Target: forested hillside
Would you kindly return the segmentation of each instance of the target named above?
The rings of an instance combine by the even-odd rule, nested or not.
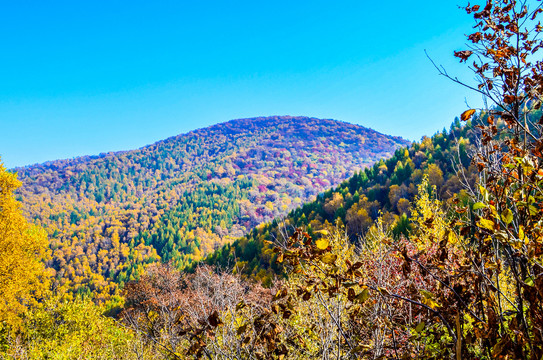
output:
[[[418,192],[417,186],[427,177],[430,185],[436,188],[438,198],[446,200],[459,193],[467,184],[474,185],[476,178],[476,168],[471,163],[469,153],[474,151],[473,146],[478,136],[476,128],[469,122],[463,126],[457,118],[448,131],[444,130],[413,144],[408,147],[400,148],[390,158],[378,161],[372,166],[358,172],[335,188],[320,194],[316,199],[294,210],[282,221],[278,219],[256,228],[246,236],[222,248],[206,258],[206,262],[211,265],[234,266],[246,275],[269,285],[273,277],[281,273],[281,265],[277,263],[277,254],[271,250],[278,244],[275,240],[283,238],[300,226],[313,236],[327,224],[344,226],[351,240],[355,243],[364,235],[377,219],[381,218],[386,225],[392,227],[396,236],[402,234],[406,237],[410,230],[409,220],[411,203]],[[481,118],[477,117],[473,120],[477,123],[486,121],[487,115],[483,114]]]
[[[463,9],[477,21],[465,50],[453,53],[475,73],[476,85],[465,84],[436,65],[440,74],[485,96],[485,109],[465,109],[451,127],[410,145],[359,127],[328,120],[304,118],[265,118],[238,120],[190,133],[135,151],[57,162],[19,170],[26,186],[17,193],[20,182],[0,164],[0,313],[0,357],[10,359],[305,359],[543,359],[543,61],[540,17],[543,6],[508,0],[488,0],[485,5],[468,5]],[[386,144],[391,155],[341,181],[343,176],[379,156],[364,146]],[[336,186],[272,222],[262,223],[299,204],[298,200],[287,203],[287,197],[311,198],[314,191],[338,182]],[[115,310],[99,301],[116,292],[112,278],[123,284],[123,301]],[[17,198],[25,200],[25,214],[48,230],[52,251],[48,251],[45,232],[24,217]],[[75,288],[96,293],[95,298],[64,296]],[[231,244],[220,245],[259,222],[251,232]]]
[[[51,242],[52,256],[48,264],[55,271],[55,277],[60,285],[104,299],[117,292],[118,285],[136,277],[147,263],[172,260],[181,267],[201,258],[248,232],[257,225],[285,215],[322,192],[382,158],[389,157],[400,146],[407,144],[405,140],[380,134],[370,129],[337,121],[302,117],[269,117],[236,120],[177,136],[134,151],[103,154],[99,156],[62,160],[16,169],[23,186],[18,193],[27,217],[47,230]]]
[[[505,119],[495,119],[496,110],[476,112],[469,110],[462,114],[463,126],[457,118],[450,129],[396,151],[394,155],[357,174],[281,219],[259,226],[243,238],[217,251],[206,259],[207,265],[194,267],[194,274],[181,273],[164,264],[154,267],[141,280],[129,284],[125,293],[127,302],[121,317],[131,328],[161,343],[167,354],[177,354],[183,348],[183,356],[198,358],[208,354],[254,359],[273,358],[313,359],[396,358],[446,359],[537,358],[543,353],[540,330],[542,324],[541,307],[543,279],[541,229],[543,171],[536,160],[541,155],[541,141],[530,143],[537,156],[510,157],[506,166],[492,164],[489,154],[515,137]],[[541,139],[542,110],[529,102],[525,116],[528,129]],[[270,295],[258,284],[239,286],[256,280],[273,289]],[[183,319],[188,325],[184,327],[171,319]],[[526,187],[518,186],[524,174]],[[535,232],[530,234],[523,229],[528,226]],[[516,307],[520,300],[528,306]],[[518,156],[525,149],[515,148]],[[527,261],[519,264],[517,256]],[[151,318],[156,312],[164,315]]]

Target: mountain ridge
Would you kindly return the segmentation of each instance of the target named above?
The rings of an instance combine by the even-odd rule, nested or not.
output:
[[[464,182],[475,185],[477,169],[470,161],[469,154],[480,135],[471,120],[462,126],[458,118],[452,124],[449,131],[438,132],[431,137],[423,137],[420,142],[413,142],[409,146],[397,149],[392,156],[377,162],[317,196],[315,200],[303,204],[284,217],[257,227],[253,231],[209,255],[203,263],[221,268],[234,267],[235,271],[266,285],[270,285],[274,277],[281,276],[283,270],[274,248],[276,239],[280,239],[296,229],[301,228],[315,238],[319,238],[322,230],[328,230],[337,226],[355,243],[365,236],[379,218],[384,226],[390,230],[394,237],[407,236],[411,229],[410,217],[412,204],[418,194],[418,187],[426,178],[434,196],[446,202],[454,195],[460,193]],[[477,114],[472,120],[476,123],[484,123]],[[200,263],[194,263],[190,268],[191,272]]]
[[[275,116],[237,119],[171,137],[135,150],[118,152],[92,157],[60,160],[17,169],[24,186],[17,192],[23,201],[25,215],[48,230],[51,240],[52,258],[48,264],[62,285],[85,292],[118,294],[117,286],[137,276],[147,264],[158,260],[175,262],[180,266],[185,266],[248,232],[258,224],[270,221],[288,212],[378,160],[391,155],[399,147],[409,144],[401,138],[387,136],[365,127],[329,119]]]
[[[370,127],[330,118],[322,118],[293,115],[273,115],[269,116],[258,116],[246,118],[233,119],[205,127],[199,128],[165,138],[154,142],[134,149],[103,152],[98,154],[90,155],[89,154],[77,156],[70,158],[57,159],[20,166],[16,166],[8,170],[12,172],[40,166],[58,166],[57,163],[79,162],[100,159],[110,156],[120,155],[126,153],[145,149],[161,143],[165,143],[172,141],[181,137],[199,133],[204,130],[235,123],[244,122],[253,123],[258,121],[262,123],[272,120],[311,120],[326,121],[343,124],[347,126],[351,126],[363,128],[399,141],[410,143],[411,141],[398,136],[385,134]]]

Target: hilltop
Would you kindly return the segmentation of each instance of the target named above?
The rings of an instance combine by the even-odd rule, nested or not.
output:
[[[242,236],[258,225],[286,215],[290,211],[381,159],[391,156],[397,148],[409,144],[401,138],[384,135],[364,127],[334,120],[303,117],[276,116],[234,120],[173,137],[136,150],[59,160],[16,169],[24,185],[18,194],[23,202],[25,214],[48,231],[51,241],[52,257],[48,264],[54,271],[59,284],[80,292],[91,292],[104,299],[117,293],[118,285],[136,277],[148,262],[173,260],[178,266],[185,266]]]
[[[337,225],[346,232],[353,244],[359,242],[380,217],[386,228],[391,228],[395,237],[408,236],[411,230],[411,209],[421,183],[426,176],[429,183],[435,190],[434,196],[445,201],[460,192],[464,183],[475,184],[476,168],[470,162],[469,153],[473,151],[473,145],[479,135],[471,122],[464,126],[456,119],[449,131],[442,130],[431,137],[425,137],[419,142],[415,142],[406,147],[397,149],[393,155],[386,159],[382,159],[354,175],[337,186],[318,195],[316,199],[293,210],[285,217],[260,226],[245,236],[209,255],[205,260],[206,264],[225,267],[234,265],[247,276],[269,285],[274,277],[281,274],[283,270],[277,261],[277,254],[273,251],[275,240],[293,232],[297,228],[302,228],[314,237],[319,237],[319,231]]]

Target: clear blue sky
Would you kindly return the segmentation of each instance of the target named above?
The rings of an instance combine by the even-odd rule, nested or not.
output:
[[[319,1],[235,1],[21,1],[3,2],[0,14],[1,54],[0,59],[0,156],[8,168],[57,159],[137,148],[174,135],[236,118],[270,115],[301,115],[336,119],[367,126],[382,132],[415,140],[449,126],[453,119],[466,108],[465,99],[476,106],[481,102],[477,96],[439,76],[424,54],[426,48],[434,60],[461,77],[471,81],[472,75],[452,57],[453,50],[461,50],[474,21],[457,7],[466,3],[462,0],[430,1]]]

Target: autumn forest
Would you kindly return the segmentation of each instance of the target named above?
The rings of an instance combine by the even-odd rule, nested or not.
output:
[[[440,76],[484,98],[483,108],[458,107],[458,117],[447,127],[414,142],[341,121],[299,116],[272,116],[233,120],[175,136],[135,150],[106,153],[9,169],[0,164],[0,359],[539,359],[543,358],[543,80],[541,4],[514,0],[490,0],[480,5],[468,5],[462,10],[475,21],[463,50],[454,51],[454,57],[471,71],[476,83],[465,83],[431,61]]]

